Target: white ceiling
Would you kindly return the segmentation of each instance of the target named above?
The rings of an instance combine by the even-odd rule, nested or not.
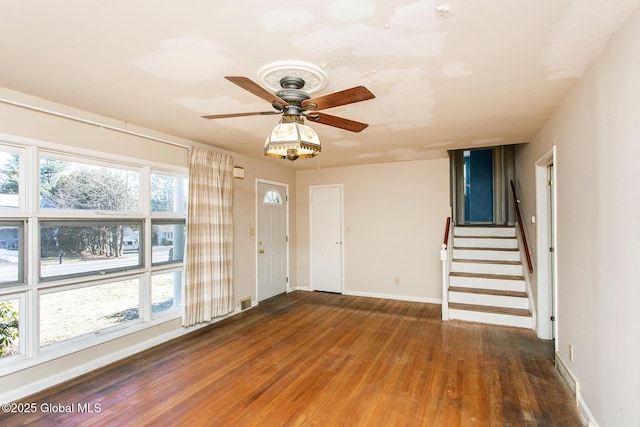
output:
[[[448,149],[528,142],[616,31],[638,6],[640,0],[385,0],[281,1],[144,0],[114,1],[60,0],[2,1],[0,33],[0,86],[163,132],[262,159],[264,138],[277,122],[279,116],[255,116],[214,120],[201,119],[201,115],[271,110],[268,103],[222,78],[226,75],[241,75],[257,81],[258,70],[267,63],[283,60],[305,61],[325,69],[329,84],[313,97],[364,84],[376,95],[376,99],[326,110],[330,114],[371,124],[359,134],[311,122],[322,141],[323,150],[319,158],[322,167],[446,157]],[[299,169],[316,168],[317,160],[268,160]]]

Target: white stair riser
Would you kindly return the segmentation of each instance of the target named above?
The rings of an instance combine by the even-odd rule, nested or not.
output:
[[[512,291],[525,292],[526,286],[523,280],[490,279],[474,277],[468,277],[450,276],[450,286],[461,287],[497,290]]]
[[[533,321],[531,317],[518,316],[503,314],[479,312],[453,309],[449,309],[449,315],[450,319],[454,319],[477,322],[500,325],[533,329]]]
[[[520,261],[520,256],[518,251],[505,251],[485,249],[486,250],[458,249],[453,249],[453,258],[456,259],[481,260],[508,261]]]
[[[516,238],[510,239],[477,238],[467,237],[469,238],[461,237],[454,237],[454,247],[461,248],[505,248],[514,249],[518,248],[518,242]]]
[[[479,294],[450,291],[449,294],[449,302],[457,303],[481,305],[488,306],[521,309],[529,309],[529,303],[528,298],[507,296],[493,295]]]
[[[481,274],[494,274],[501,275],[522,276],[523,272],[522,265],[520,264],[515,265],[503,264],[489,264],[481,263],[459,262],[453,261],[451,265],[451,272],[459,272]]]
[[[515,237],[516,235],[515,227],[456,227],[454,233],[455,236],[490,236],[511,237]]]

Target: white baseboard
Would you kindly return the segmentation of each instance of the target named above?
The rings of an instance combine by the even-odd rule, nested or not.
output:
[[[375,293],[354,291],[344,291],[343,293],[344,295],[357,296],[386,299],[395,300],[414,302],[429,303],[441,305],[442,303],[442,299],[434,298],[429,298],[410,296],[399,295],[391,294]]]
[[[433,298],[429,298],[410,296],[397,295],[391,294],[375,293],[355,291],[351,291],[347,290],[342,293],[343,295],[358,296],[376,298],[396,300],[405,301],[416,302],[429,303],[441,305],[442,303],[442,299]],[[310,292],[313,291],[309,286],[297,286],[291,290],[304,291]]]
[[[589,427],[598,427],[598,424],[582,397],[581,392],[580,382],[572,371],[569,365],[559,351],[555,353],[556,368],[560,376],[569,389],[569,390],[576,400],[576,404],[579,413],[582,419],[583,424]]]

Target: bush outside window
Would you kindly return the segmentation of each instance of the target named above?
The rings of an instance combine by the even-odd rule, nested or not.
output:
[[[18,299],[0,299],[0,358],[11,356],[20,353],[19,342],[19,303]]]

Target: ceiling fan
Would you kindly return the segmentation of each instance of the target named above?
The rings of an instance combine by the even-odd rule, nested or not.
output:
[[[272,104],[275,111],[252,112],[210,115],[201,116],[206,119],[217,119],[258,115],[281,115],[298,119],[305,118],[314,122],[339,128],[354,132],[360,132],[369,126],[367,124],[319,112],[321,110],[376,98],[365,86],[359,86],[315,98],[311,98],[309,94],[302,89],[305,84],[305,80],[299,77],[287,76],[280,79],[282,90],[272,93],[246,77],[240,76],[224,76],[227,80]]]

